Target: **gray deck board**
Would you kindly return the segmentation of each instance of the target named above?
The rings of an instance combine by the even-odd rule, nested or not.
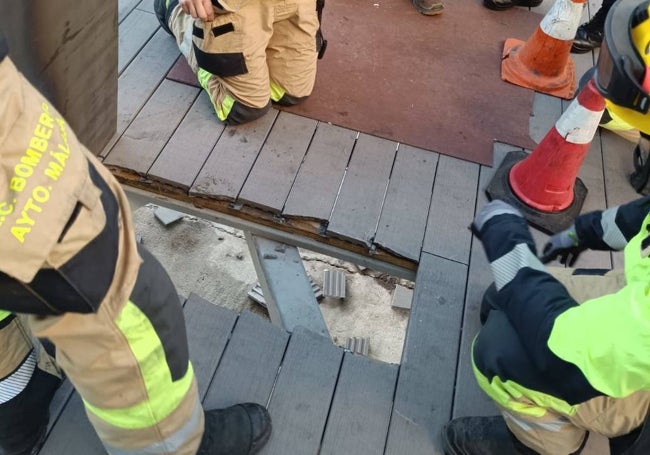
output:
[[[315,134],[306,156],[287,199],[283,212],[286,216],[296,216],[320,220],[328,220],[335,202],[347,165],[355,143],[357,132],[322,122],[318,126]]]
[[[278,114],[278,110],[272,109],[265,116],[252,123],[236,127],[230,126],[226,128],[212,151],[190,190],[190,195],[212,197],[222,199],[235,200],[239,194],[250,171]]]
[[[327,234],[370,247],[374,245],[416,259],[422,249],[413,302],[401,365],[389,365],[344,353],[328,341],[298,328],[292,336],[250,312],[238,315],[191,296],[185,309],[191,355],[206,408],[222,407],[247,400],[268,405],[274,421],[274,435],[262,454],[329,454],[442,455],[438,440],[440,428],[450,417],[496,414],[496,407],[476,385],[470,362],[470,345],[479,328],[478,314],[481,296],[493,279],[481,245],[467,229],[476,208],[488,202],[483,191],[495,169],[425,151],[438,161],[432,188],[414,182],[429,182],[431,168],[411,166],[420,154],[386,140],[358,133],[325,123],[298,118],[298,138],[289,114],[272,109],[265,117],[248,125],[225,128],[216,121],[206,97],[193,88],[180,88],[163,78],[179,54],[174,41],[155,23],[152,0],[119,0],[120,68],[117,134],[104,152],[108,162],[129,163],[131,169],[199,196],[242,202],[293,217],[328,222]],[[633,144],[607,131],[597,133],[578,175],[590,189],[582,212],[614,206],[639,197],[626,180],[632,169]],[[66,382],[52,405],[51,431],[41,455],[101,455],[105,452],[85,416],[81,400]],[[547,95],[535,94],[530,125],[531,137],[540,142],[569,103]],[[587,252],[577,265],[588,267],[622,267],[622,254]],[[598,52],[573,56],[577,80],[593,61]],[[603,439],[592,438],[584,455],[607,454]],[[507,151],[518,147],[495,143],[495,167]],[[601,0],[590,0],[582,21],[599,9]],[[533,237],[540,249],[548,236],[533,229]],[[180,103],[167,92],[193,94]],[[547,0],[535,11],[547,12],[553,3]],[[423,216],[427,223],[423,239],[420,234]],[[402,162],[406,149],[414,156]],[[413,231],[396,229],[401,222]]]
[[[185,190],[189,190],[224,129],[224,125],[216,122],[216,116],[209,98],[205,93],[201,93],[194,102],[189,111],[180,124],[153,164],[148,173],[148,177],[176,186]]]
[[[360,134],[341,188],[339,196],[335,204],[326,234],[336,236],[369,246],[371,245],[375,235],[396,152],[396,143],[364,134]]]
[[[121,74],[126,67],[134,58],[159,27],[159,23],[154,15],[138,10],[133,10],[119,26],[118,65],[118,73]]]
[[[107,146],[101,156],[105,156],[111,149],[115,142],[124,132],[158,86],[177,58],[180,53],[174,43],[173,39],[163,30],[159,29],[143,48],[134,60],[130,63],[119,77],[118,86],[118,117],[115,137]]]
[[[39,454],[40,455],[106,455],[106,451],[86,416],[82,401],[78,394],[74,393],[66,405],[61,415],[55,424]]]
[[[132,11],[136,7],[140,0],[118,0],[118,22],[121,23]],[[147,1],[149,0],[144,0]]]
[[[137,6],[138,11],[139,10],[146,11],[150,13],[154,13],[154,1],[152,0],[142,0]]]
[[[192,362],[199,388],[199,395],[203,400],[205,396],[217,366],[230,337],[231,332],[237,320],[237,314],[232,311],[208,302],[195,294],[191,294],[184,305],[184,313],[188,336],[190,358]]]
[[[148,171],[198,95],[199,90],[194,87],[168,80],[164,80],[144,107],[115,145],[104,161],[106,165],[119,167],[131,170],[143,175]]]
[[[253,402],[266,405],[270,397],[280,365],[284,355],[289,338],[289,334],[278,327],[272,325],[266,320],[249,312],[243,312],[240,316],[234,329],[231,339],[215,374],[204,402],[205,409],[209,409],[226,407],[241,402]]]
[[[465,304],[463,316],[460,349],[456,377],[456,387],[454,395],[454,402],[453,417],[477,415],[495,415],[499,412],[496,407],[486,394],[481,391],[477,384],[472,370],[470,354],[471,344],[480,327],[479,314],[482,297],[485,290],[493,282],[493,276],[480,241],[472,236],[469,243],[471,247]],[[506,154],[515,148],[504,144],[494,148],[494,164],[492,168],[481,166],[478,188],[477,201],[477,206],[482,207],[488,200],[484,191]]]
[[[312,139],[318,123],[317,121],[286,112],[280,112],[279,116],[254,165],[251,170],[238,198],[240,202],[263,208],[277,213],[281,212],[306,152]]]
[[[467,264],[469,259],[469,249],[471,234],[468,227],[473,217],[479,171],[480,165],[446,156],[441,156],[438,165],[423,247],[423,251]]]
[[[346,353],[344,359],[320,453],[322,455],[354,454],[359,455],[375,455],[383,453],[391,413],[394,390],[399,366],[374,361],[362,356]]]
[[[467,272],[467,265],[423,253],[419,265],[411,312],[406,336],[385,455],[442,455],[438,437],[441,426],[451,418],[454,377],[450,373],[456,369]]]
[[[376,244],[398,255],[415,261],[419,259],[425,232],[433,187],[439,155],[431,152],[402,144],[400,144],[396,156],[375,238]]]
[[[343,353],[341,349],[336,347],[327,339],[299,327],[293,332],[285,357],[269,406],[269,411],[273,420],[273,432],[267,445],[261,450],[260,455],[284,455],[289,454],[318,455],[319,449],[338,375]]]

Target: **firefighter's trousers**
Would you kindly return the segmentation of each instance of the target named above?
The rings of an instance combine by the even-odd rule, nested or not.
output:
[[[210,98],[219,119],[228,124],[244,123],[260,117],[269,109],[271,101],[286,105],[296,104],[310,95],[315,81],[317,65],[317,41],[316,36],[319,26],[315,0],[249,0],[234,11],[218,11],[212,23],[195,20],[183,11],[176,0],[169,2],[168,24],[176,39],[179,48]]]
[[[0,248],[0,455],[12,454],[33,442],[30,437],[47,422],[49,401],[63,371],[82,398],[89,419],[110,455],[155,454],[195,455],[203,433],[203,413],[189,356],[182,308],[171,280],[156,259],[135,241],[128,203],[119,183],[78,141],[61,116],[18,72],[9,58],[0,58]],[[51,359],[34,338],[48,338],[56,348],[56,360]]]

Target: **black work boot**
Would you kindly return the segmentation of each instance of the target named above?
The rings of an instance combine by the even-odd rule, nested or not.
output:
[[[268,440],[272,429],[270,417],[267,410],[262,406],[254,403],[242,403],[223,409],[205,411],[205,430],[197,455],[252,455],[258,452]]]
[[[571,52],[579,54],[588,52],[600,47],[603,39],[605,21],[609,8],[601,7],[591,19],[590,21],[579,26],[572,44]]]
[[[538,455],[536,452],[519,442],[509,430],[502,416],[494,416],[490,417],[466,417],[454,419],[443,427],[442,434],[443,449],[446,455]]]
[[[515,6],[532,7],[539,6],[542,2],[542,0],[484,0],[484,6],[492,10],[500,11],[504,10],[509,9]]]
[[[168,16],[167,12],[170,0],[154,0],[154,8],[155,14],[162,28],[169,34],[173,36],[168,24]],[[175,4],[178,3],[178,0],[170,2]]]

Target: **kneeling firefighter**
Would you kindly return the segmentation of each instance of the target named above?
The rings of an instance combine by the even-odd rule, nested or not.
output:
[[[642,455],[650,452],[650,196],[623,205],[578,216],[571,228],[550,237],[540,260],[526,221],[516,209],[501,200],[492,201],[480,209],[472,225],[475,235],[481,240],[493,273],[494,283],[484,294],[481,310],[482,327],[472,346],[472,364],[478,384],[500,409],[502,415],[491,417],[466,417],[453,420],[442,429],[442,442],[446,455],[563,455],[580,453],[590,432],[608,437],[611,455]],[[598,89],[606,99],[608,110],[643,133],[650,133],[650,71],[648,67],[650,48],[650,1],[620,0],[610,10],[605,23],[605,37],[593,79]],[[543,265],[557,258],[571,268],[584,249],[624,251],[625,269],[612,271],[550,267]]]
[[[50,403],[64,372],[81,396],[88,417],[109,455],[146,455],[246,455],[256,453],[271,434],[270,418],[264,406],[246,403],[220,410],[203,411],[199,398],[196,379],[189,358],[183,314],[176,290],[161,264],[135,240],[128,203],[119,184],[99,161],[79,142],[61,115],[21,74],[11,61],[5,41],[0,37],[0,455],[36,455],[44,442],[48,424]],[[37,338],[48,338],[56,348],[56,361],[43,348]]]

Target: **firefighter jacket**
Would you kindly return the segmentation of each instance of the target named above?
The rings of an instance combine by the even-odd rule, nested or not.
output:
[[[120,251],[128,251],[119,257],[123,264],[128,264],[129,273],[136,273],[140,260],[134,248],[125,248],[130,241],[119,234],[125,211],[118,202],[118,197],[123,197],[121,190],[110,174],[78,140],[62,116],[20,73],[7,55],[6,47],[0,47],[0,102],[0,310],[47,315],[69,312],[95,312],[112,284]],[[130,290],[125,281],[122,292],[112,292],[112,298],[125,301]]]
[[[620,291],[578,303],[571,297],[564,286],[552,276],[538,259],[535,245],[524,219],[512,214],[496,215],[481,228],[480,236],[493,272],[497,293],[492,306],[505,314],[506,327],[484,327],[475,340],[472,349],[473,366],[480,387],[502,407],[534,417],[542,417],[548,408],[570,417],[579,404],[600,396],[620,398],[650,387],[650,245],[650,198],[646,197],[624,205],[579,216],[574,223],[581,245],[591,249],[606,250],[624,250],[626,283]]]

